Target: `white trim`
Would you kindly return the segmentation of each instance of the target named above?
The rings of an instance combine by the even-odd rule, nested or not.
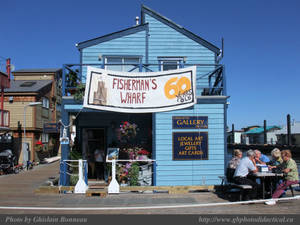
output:
[[[161,209],[182,208],[203,207],[218,206],[239,205],[243,204],[256,203],[262,203],[267,202],[271,200],[279,201],[292,200],[298,200],[300,199],[300,195],[296,195],[298,196],[284,198],[272,199],[255,200],[249,201],[228,202],[212,203],[194,204],[172,205],[149,206],[139,206],[125,207],[127,206],[121,207],[28,207],[18,206],[20,207],[14,206],[0,206],[0,209],[15,210],[47,210],[62,211],[60,210],[69,211],[86,211],[93,210],[91,211],[110,210],[135,210],[156,209]]]

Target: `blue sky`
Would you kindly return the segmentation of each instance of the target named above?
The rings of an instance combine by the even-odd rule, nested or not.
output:
[[[61,67],[64,63],[79,63],[79,54],[75,46],[76,43],[130,27],[135,24],[135,17],[140,15],[140,5],[144,4],[149,7],[217,46],[221,48],[221,37],[225,39],[224,58],[221,63],[226,65],[227,86],[230,104],[228,110],[228,126],[234,123],[236,128],[252,125],[262,125],[265,118],[268,125],[282,125],[286,123],[286,115],[290,113],[293,120],[300,121],[300,28],[300,0],[245,0],[241,1],[225,0],[187,0],[183,1],[169,0],[154,0],[148,1],[128,0],[124,1],[120,0],[101,1],[91,0],[68,0],[34,1],[10,0],[0,2],[1,27],[0,36],[0,63],[3,71],[3,58],[10,57],[16,69]]]

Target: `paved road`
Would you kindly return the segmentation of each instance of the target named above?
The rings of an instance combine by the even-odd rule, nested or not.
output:
[[[224,205],[212,205],[208,206],[204,204],[219,203],[228,203],[228,201],[218,197],[215,193],[211,192],[190,193],[182,195],[161,194],[148,194],[126,193],[115,195],[110,195],[105,198],[96,197],[85,197],[85,195],[65,194],[35,194],[34,190],[44,183],[50,176],[58,176],[59,172],[59,161],[51,164],[37,166],[33,170],[27,171],[14,175],[0,176],[0,206],[15,206],[38,207],[56,207],[65,208],[59,210],[47,209],[42,211],[34,209],[29,210],[21,209],[0,209],[0,214],[21,214],[25,213],[60,214],[277,214],[299,214],[300,210],[300,200],[283,201],[274,206],[267,206],[262,203],[250,204]],[[147,207],[152,206],[156,207],[163,206],[177,206],[187,205],[189,207],[163,208],[135,208],[131,209],[127,207]],[[84,207],[97,208],[103,208],[96,210],[79,210],[74,209],[70,210],[65,209],[69,207],[84,208]],[[300,194],[298,191],[296,194]]]

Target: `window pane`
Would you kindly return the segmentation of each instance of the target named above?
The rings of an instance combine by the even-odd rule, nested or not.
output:
[[[47,134],[43,133],[42,136],[42,143],[48,143],[49,141],[49,134]]]
[[[106,65],[106,69],[110,70],[121,71],[122,71],[122,65],[121,66],[120,64],[122,64],[122,59],[123,58],[113,57],[108,57],[106,63],[109,64],[119,64],[119,65],[110,65]]]
[[[169,70],[174,70],[178,68],[179,67],[178,63],[180,62],[174,61],[164,61],[162,62],[163,66],[162,70],[164,71]]]
[[[49,99],[45,98],[43,98],[43,107],[45,108],[49,108]]]
[[[124,64],[132,64],[130,65],[124,65],[123,70],[123,71],[127,72],[131,71],[129,72],[138,72],[139,70],[139,58],[124,58]]]

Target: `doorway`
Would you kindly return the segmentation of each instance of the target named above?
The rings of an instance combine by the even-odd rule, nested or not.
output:
[[[106,130],[103,128],[83,128],[82,131],[82,152],[84,157],[88,162],[88,179],[91,180],[104,180],[105,165],[106,149]]]

